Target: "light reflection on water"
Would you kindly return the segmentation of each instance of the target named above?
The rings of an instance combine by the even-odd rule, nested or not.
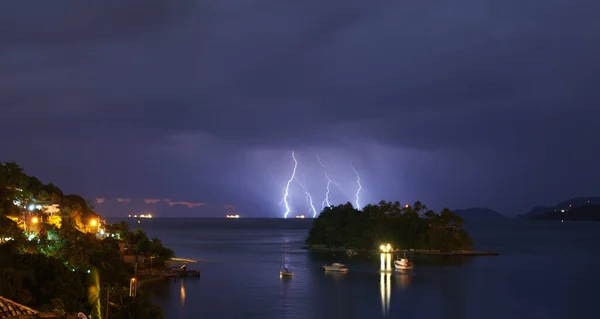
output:
[[[185,284],[185,280],[180,280],[180,309],[181,309],[180,313],[180,317],[184,316],[183,315],[183,310],[185,306],[186,295]]]
[[[388,315],[390,307],[391,287],[391,277],[393,275],[389,272],[380,272],[380,282],[381,304],[384,317]]]
[[[202,270],[201,278],[187,278],[184,283],[168,281],[146,286],[164,309],[165,318],[331,318],[476,318],[592,318],[594,313],[594,291],[600,283],[596,271],[600,266],[599,256],[589,254],[600,240],[600,226],[572,225],[559,225],[573,229],[546,229],[541,226],[506,225],[504,230],[472,231],[475,242],[489,244],[479,249],[505,248],[498,257],[458,258],[413,257],[417,269],[406,272],[380,273],[381,255],[368,258],[347,257],[345,253],[331,254],[308,253],[300,248],[310,225],[270,228],[265,226],[229,230],[217,221],[210,221],[208,226],[201,220],[183,222],[178,220],[156,223],[159,219],[141,224],[151,236],[159,237],[181,257],[212,261],[196,265]],[[283,237],[288,237],[289,267],[294,273],[293,278],[280,279],[278,275]],[[322,264],[340,262],[347,264],[351,271],[347,274],[324,274]],[[553,278],[553,289],[547,289],[547,278]],[[557,278],[555,271],[560,268],[565,270]],[[569,271],[575,264],[577,271]],[[541,244],[548,249],[539,250]]]

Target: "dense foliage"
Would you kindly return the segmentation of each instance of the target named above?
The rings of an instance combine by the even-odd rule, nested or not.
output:
[[[427,249],[447,251],[471,249],[473,242],[467,233],[462,227],[464,220],[446,208],[438,214],[428,208],[420,202],[416,202],[412,205],[401,206],[399,202],[388,202],[382,201],[376,205],[367,205],[360,211],[356,209],[349,203],[336,206],[326,207],[314,221],[306,241],[308,246],[322,246],[330,248],[377,249],[381,243],[390,243],[394,247],[402,249]]]
[[[148,257],[149,263],[141,265],[143,269],[164,267],[164,262],[174,256],[173,251],[164,247],[158,238],[150,239],[140,228],[132,231],[127,223],[104,225],[105,233],[112,236],[100,236],[96,229],[90,230],[89,224],[83,221],[99,218],[90,202],[77,195],[64,195],[61,190],[51,184],[44,185],[37,178],[26,175],[20,167],[14,163],[0,164],[0,295],[34,308],[64,313],[75,313],[81,311],[92,314],[93,318],[105,317],[107,291],[110,299],[110,318],[163,318],[161,309],[153,305],[144,291],[139,291],[135,299],[129,298],[129,279],[134,276],[134,266],[124,262],[120,245],[128,247],[127,253]],[[38,209],[28,209],[29,205],[42,202],[60,205],[58,224]],[[35,231],[29,230],[25,219],[40,217],[35,226]]]

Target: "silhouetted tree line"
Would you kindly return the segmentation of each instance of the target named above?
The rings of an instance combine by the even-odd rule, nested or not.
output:
[[[375,249],[382,243],[391,243],[395,248],[406,249],[427,249],[447,251],[472,249],[473,243],[471,238],[463,228],[464,220],[445,207],[440,213],[436,213],[418,201],[411,205],[402,206],[399,202],[390,202],[382,201],[375,205],[368,205],[359,211],[349,203],[336,206],[325,207],[318,217],[314,220],[305,243],[310,247],[324,246],[328,248]]]

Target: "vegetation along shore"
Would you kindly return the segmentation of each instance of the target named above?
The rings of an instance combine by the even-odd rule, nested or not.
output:
[[[93,204],[77,195],[66,195],[54,184],[44,184],[35,177],[27,175],[16,163],[0,163],[0,257],[0,296],[57,318],[62,318],[82,312],[94,318],[106,318],[107,310],[110,318],[162,318],[162,310],[151,303],[147,294],[137,289],[134,297],[130,297],[130,282],[141,283],[148,279],[161,277],[167,261],[175,256],[173,251],[165,247],[158,238],[151,239],[140,229],[130,230],[127,223],[107,224],[93,210]]]
[[[310,250],[331,251],[350,251],[358,253],[376,253],[380,252],[378,247],[383,243],[387,243],[396,248],[395,252],[405,252],[409,254],[436,255],[460,255],[465,256],[488,255],[497,255],[497,252],[478,252],[473,250],[473,241],[467,232],[463,228],[464,220],[446,208],[439,213],[434,212],[418,201],[412,204],[402,205],[398,202],[390,202],[382,201],[375,205],[368,205],[359,210],[353,207],[351,203],[335,206],[325,207],[319,216],[314,220],[308,236],[305,241],[305,248]]]

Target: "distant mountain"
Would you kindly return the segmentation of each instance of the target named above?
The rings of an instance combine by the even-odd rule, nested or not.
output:
[[[554,206],[549,207],[537,206],[528,212],[527,213],[516,216],[516,218],[525,219],[533,219],[533,217],[555,211],[558,211],[576,208],[591,204],[593,205],[600,204],[600,197],[582,197],[578,198],[575,198],[564,201]]]
[[[466,209],[461,209],[453,210],[452,212],[467,221],[491,221],[506,220],[507,217],[491,209],[487,208],[470,208]]]
[[[538,215],[530,217],[530,219],[539,220],[559,220],[582,221],[600,221],[600,204],[593,204],[586,204],[577,207],[564,209],[558,209]]]

